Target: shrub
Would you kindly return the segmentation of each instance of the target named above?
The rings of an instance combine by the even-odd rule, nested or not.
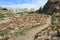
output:
[[[4,14],[0,13],[0,18],[5,18]]]

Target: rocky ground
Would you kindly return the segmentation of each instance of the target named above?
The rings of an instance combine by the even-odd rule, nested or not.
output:
[[[58,13],[60,12],[56,13],[53,15],[53,19],[51,20],[53,20],[53,24],[59,26],[60,26],[60,13]]]
[[[23,15],[19,17],[15,18],[6,18],[8,19],[5,18],[4,20],[0,21],[0,30],[4,30],[8,28],[12,28],[19,27],[21,28],[24,27],[22,28],[30,26],[37,24],[37,23],[42,25],[46,23],[46,21],[45,21],[49,16],[42,14],[26,14],[28,15]]]
[[[60,40],[60,36],[58,36],[58,34],[60,35],[60,30],[59,29],[60,29],[60,13],[56,13],[52,16],[52,21],[51,21],[52,22],[50,26],[42,31],[41,31],[37,35],[35,40]],[[59,30],[59,32],[57,30]],[[58,33],[57,32],[58,32]]]
[[[8,17],[7,19],[6,18],[1,21],[0,21],[1,23],[0,23],[0,38],[1,40],[4,39],[4,40],[7,39],[8,40],[9,39],[9,40],[12,40],[12,39],[9,39],[10,38],[12,37],[13,39],[18,40],[19,39],[19,40],[24,40],[25,39],[25,40],[28,40],[27,37],[29,37],[30,38],[30,37],[33,37],[36,33],[43,29],[40,29],[41,27],[40,26],[44,27],[43,30],[45,27],[47,27],[48,25],[47,22],[49,22],[50,19],[47,18],[50,18],[50,16],[49,15],[45,15],[45,14],[24,14],[24,15],[20,15],[19,17],[13,18],[10,17],[10,18]],[[15,37],[14,37],[15,35],[14,34],[18,33],[17,35],[19,36],[19,35],[23,35],[25,32],[26,31],[27,35],[21,38],[21,39],[18,37],[15,39]],[[20,32],[21,28],[23,31]],[[35,28],[35,29],[31,29],[31,28]],[[29,29],[31,29],[31,31],[29,31]],[[42,26],[42,25],[45,25],[45,26]],[[5,37],[8,37],[8,38],[5,38]],[[37,26],[38,28],[36,28]],[[28,30],[28,32],[26,30]],[[34,33],[34,31],[36,32]],[[17,32],[15,33],[15,32]],[[31,35],[31,34],[33,34]],[[12,36],[12,35],[14,35]],[[23,38],[25,38],[23,39]],[[33,39],[31,38],[33,40]],[[48,19],[48,20],[47,20]],[[45,24],[46,24],[46,25]],[[27,29],[26,28],[27,28]],[[36,31],[35,30],[36,30]],[[3,38],[2,38],[3,37]],[[1,38],[2,38],[2,39]],[[30,39],[29,40],[30,40]]]

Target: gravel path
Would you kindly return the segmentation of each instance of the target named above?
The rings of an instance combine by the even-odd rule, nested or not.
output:
[[[50,25],[48,24],[51,24],[51,18],[50,16],[47,20],[47,24],[44,25],[40,27],[34,28],[32,30],[28,31],[27,35],[21,37],[17,37],[13,40],[34,40],[34,37],[37,33],[46,28]]]

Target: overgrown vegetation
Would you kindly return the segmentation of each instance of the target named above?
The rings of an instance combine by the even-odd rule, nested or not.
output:
[[[7,10],[7,8],[3,8],[2,10]]]
[[[25,35],[25,32],[23,31],[18,31],[13,34],[16,36],[20,36],[18,35],[22,36],[20,35]]]
[[[4,14],[0,13],[0,19],[5,18]]]
[[[0,30],[0,36],[8,35],[9,34],[9,30]]]
[[[53,15],[53,12],[47,10],[49,9],[46,7],[42,7],[44,8],[40,7],[39,10],[35,11],[38,13],[50,15]]]
[[[42,30],[35,35],[34,40],[36,40],[39,35],[40,37],[40,35],[43,31],[44,33],[52,31],[55,32],[53,31],[58,31],[56,32],[58,33],[53,36],[60,37],[60,34],[59,30],[60,32],[59,28],[60,30],[60,26],[55,25],[51,24],[52,25],[48,25],[50,26]]]
[[[19,36],[23,35],[22,36],[26,34],[26,32],[27,32],[33,28],[40,27],[40,24],[36,25],[35,25],[27,28],[27,27],[22,30],[20,29],[15,31],[15,29],[12,29],[0,30],[0,36],[9,35]],[[14,30],[14,31],[16,32],[12,33],[10,32]]]
[[[53,4],[49,1],[47,1],[47,2],[44,6],[39,8],[36,12],[45,14],[49,15],[53,15],[54,11],[50,11],[49,8],[51,7],[50,4]]]
[[[15,36],[18,36],[21,35],[19,36],[24,35],[27,33],[24,32],[27,32],[33,28],[40,27],[40,24],[36,25],[26,28],[22,30],[20,30],[14,33]]]

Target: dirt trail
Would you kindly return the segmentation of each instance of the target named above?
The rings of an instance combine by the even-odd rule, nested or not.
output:
[[[50,16],[47,20],[47,24],[44,25],[40,27],[35,28],[31,30],[27,33],[27,35],[20,37],[15,38],[14,40],[34,40],[34,38],[35,34],[36,34],[40,31],[48,27],[49,25],[50,23],[51,25],[51,18]]]

